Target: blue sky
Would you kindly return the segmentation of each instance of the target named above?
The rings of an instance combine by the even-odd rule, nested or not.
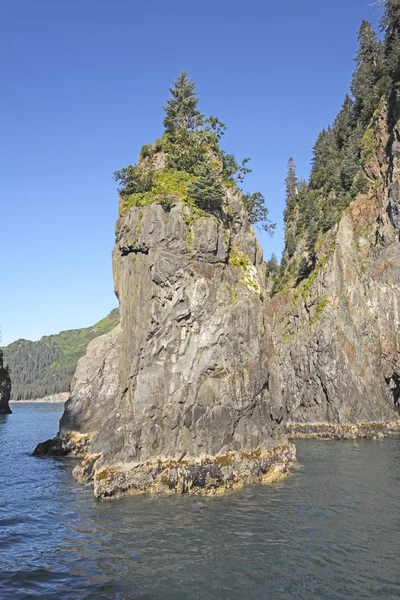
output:
[[[289,0],[285,2],[206,0],[196,4],[181,0],[142,2],[127,0],[2,0],[1,36],[2,132],[0,145],[1,173],[1,271],[0,320],[4,345],[18,338],[34,339],[66,329],[90,326],[117,305],[113,290],[111,261],[117,205],[116,187],[111,175],[115,170],[136,161],[141,146],[161,135],[164,103],[170,86],[182,67],[196,80],[202,111],[219,117],[229,128],[222,145],[239,158],[250,156],[253,172],[244,183],[246,191],[260,191],[265,195],[272,219],[279,224],[273,239],[260,235],[266,259],[274,252],[280,255],[283,243],[282,218],[286,164],[290,154],[294,157],[300,177],[308,177],[312,147],[319,131],[335,118],[349,86],[357,44],[357,31],[362,18],[378,22],[367,0]]]

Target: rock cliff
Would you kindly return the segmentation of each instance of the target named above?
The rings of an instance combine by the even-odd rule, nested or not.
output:
[[[267,277],[261,251],[250,223],[262,221],[269,228],[260,194],[244,195],[237,186],[247,171],[245,161],[240,165],[218,147],[223,126],[215,117],[204,121],[193,93],[194,84],[181,74],[166,109],[165,134],[154,145],[142,147],[140,163],[117,172],[117,179],[122,182],[113,264],[115,291],[120,303],[120,326],[89,344],[86,355],[80,360],[57,438],[39,445],[36,454],[73,454],[84,459],[73,471],[78,480],[92,482],[97,497],[162,490],[195,493],[214,493],[247,483],[275,479],[286,471],[296,454],[286,435],[329,437],[381,436],[400,432],[400,104],[381,89],[392,81],[376,65],[384,57],[382,44],[373,41],[370,25],[361,25],[373,47],[373,60],[358,63],[355,103],[348,96],[333,128],[322,132],[316,145],[310,181],[299,195],[293,168],[287,180],[286,245],[279,271],[279,287]],[[365,68],[375,82],[365,87]]]
[[[3,362],[3,354],[0,349],[0,414],[9,414],[12,412],[9,406],[10,397],[11,393],[11,382],[9,373],[8,369],[4,367]]]
[[[279,403],[287,407],[290,421],[305,423],[322,422],[338,424],[394,421],[398,419],[400,391],[400,244],[399,240],[400,172],[400,146],[399,123],[389,130],[386,104],[375,117],[371,129],[373,136],[373,150],[365,168],[368,185],[366,191],[358,195],[337,224],[320,239],[316,270],[300,286],[276,295],[266,307],[267,330],[274,340],[269,357],[269,368],[271,373],[270,390]]]
[[[281,430],[286,407],[274,400],[269,391],[268,346],[263,304],[265,280],[262,253],[244,208],[241,194],[237,190],[229,189],[223,213],[218,217],[208,214],[199,215],[182,202],[175,202],[167,211],[158,202],[140,208],[134,206],[118,219],[116,229],[117,241],[113,256],[115,290],[120,303],[121,325],[89,344],[86,356],[79,361],[70,397],[60,424],[60,433],[68,452],[72,432],[75,439],[86,440],[84,463],[74,471],[78,479],[93,479],[96,495],[103,497],[125,492],[152,491],[160,489],[206,493],[239,485],[243,482],[275,478],[294,459],[294,450]]]

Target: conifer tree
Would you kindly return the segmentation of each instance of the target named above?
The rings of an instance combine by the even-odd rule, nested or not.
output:
[[[188,190],[190,195],[193,199],[198,207],[209,212],[217,212],[221,209],[225,196],[224,188],[216,171],[210,166],[206,164],[199,168],[199,177],[188,186]]]
[[[355,109],[358,115],[363,113],[363,122],[368,121],[372,115],[373,110],[378,98],[375,96],[380,96],[380,89],[374,95],[374,88],[381,75],[381,63],[382,47],[370,22],[364,20],[360,27],[358,36],[359,48],[355,59],[356,65],[356,69],[353,75],[351,86],[351,91],[355,99]]]
[[[353,127],[354,123],[353,114],[353,101],[347,93],[341,109],[339,113],[334,122],[333,128],[337,149],[340,150],[346,145],[350,137]]]
[[[286,195],[286,200],[287,200],[297,194],[298,190],[298,182],[296,174],[296,168],[294,163],[294,159],[290,156],[287,166],[287,175],[285,179]]]
[[[194,131],[203,124],[204,118],[197,107],[199,100],[195,93],[195,81],[188,79],[187,73],[182,71],[175,83],[173,88],[170,88],[172,98],[168,99],[167,104],[164,108],[166,115],[163,122],[166,133],[172,136],[176,135],[180,131]]]
[[[382,20],[381,27],[385,34],[384,49],[385,59],[385,70],[390,79],[390,91],[394,96],[392,100],[397,100],[400,96],[400,0],[387,0],[385,6],[385,11]]]
[[[297,202],[298,188],[298,180],[296,174],[296,169],[294,159],[290,157],[287,164],[287,175],[285,179],[285,197],[286,207],[284,213],[284,219],[286,224],[290,222],[292,218],[295,207]]]

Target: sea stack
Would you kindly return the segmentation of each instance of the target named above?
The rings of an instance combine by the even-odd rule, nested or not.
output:
[[[0,414],[11,414],[11,410],[9,406],[10,397],[11,393],[11,383],[9,371],[7,367],[4,367],[3,360],[3,353],[0,348]]]
[[[296,457],[283,429],[287,409],[270,395],[268,361],[272,339],[266,335],[265,312],[265,271],[262,252],[251,224],[252,206],[235,183],[234,172],[242,168],[220,151],[215,123],[207,124],[201,115],[192,114],[188,121],[171,111],[173,123],[168,122],[168,108],[163,139],[142,149],[139,164],[119,172],[118,177],[124,185],[121,191],[113,263],[115,290],[120,306],[121,326],[89,344],[86,356],[79,362],[70,397],[61,420],[59,438],[38,448],[35,453],[83,453],[86,459],[74,470],[77,479],[93,481],[95,496],[108,497],[126,493],[168,491],[211,494],[250,482],[259,482],[279,478]],[[190,83],[183,73],[175,86],[183,87]]]

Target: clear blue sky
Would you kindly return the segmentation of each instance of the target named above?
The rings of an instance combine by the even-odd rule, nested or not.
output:
[[[282,250],[283,181],[288,157],[293,154],[300,176],[308,177],[312,147],[319,131],[334,119],[350,83],[358,27],[363,18],[378,22],[367,0],[289,0],[285,2],[260,0],[203,0],[197,4],[181,0],[138,2],[131,0],[2,0],[1,31],[2,130],[1,141],[1,272],[0,319],[4,345],[18,338],[34,339],[66,329],[90,326],[117,305],[113,292],[111,261],[117,205],[116,187],[111,175],[115,170],[135,161],[141,146],[160,136],[167,91],[182,67],[196,80],[202,111],[218,116],[229,127],[223,146],[241,158],[251,156],[252,175],[246,180],[246,191],[262,190],[278,228],[273,240],[260,235],[266,258]]]

